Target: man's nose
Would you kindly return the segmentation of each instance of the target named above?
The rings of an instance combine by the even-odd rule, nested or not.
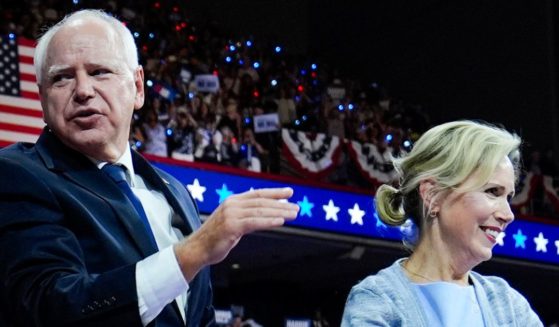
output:
[[[86,73],[81,72],[76,75],[76,82],[74,98],[77,102],[81,103],[91,98],[95,95],[95,91],[93,83],[90,76]]]

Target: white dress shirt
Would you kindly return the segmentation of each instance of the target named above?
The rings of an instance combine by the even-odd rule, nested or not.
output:
[[[175,213],[162,193],[147,186],[142,177],[136,174],[132,162],[131,151],[129,147],[115,163],[126,167],[127,179],[133,192],[139,199],[144,209],[157,244],[158,252],[136,263],[136,284],[140,316],[144,326],[150,323],[163,309],[169,303],[176,299],[184,322],[187,302],[187,293],[189,286],[181,271],[172,246],[185,237],[179,229],[172,227],[171,221]],[[92,159],[99,169],[108,163]]]

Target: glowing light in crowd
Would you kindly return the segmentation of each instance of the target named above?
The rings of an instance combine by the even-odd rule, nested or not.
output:
[[[158,9],[162,6],[161,5],[160,2],[155,2],[154,5],[155,8]]]
[[[307,116],[305,115],[303,115],[302,118],[303,121],[306,121],[307,120]]]
[[[8,36],[10,39],[15,39],[15,34],[13,33],[9,33]]]
[[[140,148],[142,146],[142,142],[138,141],[136,141],[135,144],[137,148]]]
[[[350,103],[348,106],[349,111],[350,110],[353,110],[354,109],[354,105]]]
[[[189,99],[193,99],[195,96],[196,95],[192,92],[189,92],[188,95]]]
[[[173,132],[174,131],[170,128],[167,128],[166,131],[167,136],[172,136]]]
[[[282,49],[280,46],[276,46],[275,48],[275,52],[278,53],[280,53]]]
[[[146,83],[146,84],[148,87],[152,87],[153,86],[153,82],[151,80],[147,80]]]
[[[253,96],[256,98],[258,98],[260,95],[258,91],[259,90],[255,90],[253,93]]]
[[[244,65],[244,60],[240,59],[239,59],[238,63],[239,61],[239,65]]]
[[[276,86],[278,84],[277,80],[273,79],[271,82],[272,87],[273,86]]]
[[[136,39],[137,38],[140,36],[140,33],[138,32],[134,32],[133,35]]]
[[[150,39],[152,39],[156,36],[155,35],[154,33],[149,33],[149,35],[148,35]]]
[[[79,0],[74,0],[72,1],[74,5],[75,5],[79,4]]]
[[[411,146],[411,142],[409,140],[405,140],[403,143],[404,147],[409,148]]]
[[[250,124],[251,120],[250,117],[246,117],[244,120],[246,125]]]
[[[304,92],[304,88],[303,85],[298,85],[297,90],[300,92]]]
[[[306,75],[307,73],[307,71],[303,69],[300,71],[301,76],[302,75]]]
[[[317,69],[317,65],[313,63],[312,65],[311,63],[311,68],[312,70],[316,70]]]
[[[393,137],[391,134],[387,134],[385,138],[386,141],[388,142],[392,141]]]
[[[295,120],[295,125],[297,125],[297,126],[301,124],[300,120],[296,119],[298,120]]]
[[[253,65],[254,68],[257,69],[260,67],[260,63],[258,62],[254,62]]]
[[[249,40],[246,41],[246,46],[249,47],[251,47],[252,46],[252,42]]]
[[[227,56],[225,59],[226,62],[230,63],[232,60],[230,56]]]
[[[339,111],[343,111],[344,109],[344,108],[343,104],[339,104],[338,107],[338,109]]]
[[[237,49],[236,48],[235,45],[230,45],[229,48],[230,51],[233,52]]]

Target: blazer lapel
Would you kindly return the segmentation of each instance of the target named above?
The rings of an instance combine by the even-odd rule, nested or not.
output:
[[[173,217],[172,225],[177,228],[186,236],[192,233],[193,227],[197,227],[196,219],[198,219],[197,213],[192,213],[192,210],[188,210],[184,203],[188,199],[178,200],[185,197],[174,185],[162,178],[152,166],[145,159],[135,152],[132,152],[133,163],[136,171],[151,185],[156,189],[162,192],[177,215]]]
[[[36,146],[39,153],[48,169],[63,175],[70,180],[75,183],[106,201],[113,209],[115,215],[120,221],[124,227],[142,255],[146,257],[156,252],[158,250],[151,244],[148,233],[142,223],[134,207],[114,182],[112,181],[87,158],[80,153],[69,148],[63,144],[49,131],[45,130],[37,142]]]

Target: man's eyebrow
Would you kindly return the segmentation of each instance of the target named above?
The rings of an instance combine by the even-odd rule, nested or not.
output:
[[[50,78],[55,75],[59,73],[69,69],[71,67],[67,65],[53,65],[51,66],[50,66],[46,74],[48,78]]]

